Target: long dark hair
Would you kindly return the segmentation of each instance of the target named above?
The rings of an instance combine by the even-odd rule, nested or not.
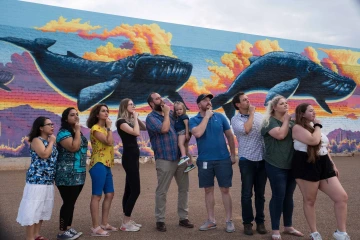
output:
[[[37,117],[33,123],[30,133],[28,134],[29,142],[32,142],[33,139],[41,135],[40,127],[43,127],[45,123],[46,120],[50,118],[48,118],[43,116],[39,116],[38,119]]]
[[[68,130],[71,134],[74,139],[75,133],[72,126],[67,122],[68,117],[71,110],[77,110],[73,107],[68,107],[70,108],[65,109],[62,114],[61,121],[61,125],[60,130],[63,129]]]
[[[309,125],[305,118],[304,119],[303,115],[306,111],[309,105],[312,105],[308,103],[300,103],[296,108],[295,113],[296,114],[295,116],[296,118],[295,123],[301,126],[307,130],[311,133],[313,133],[315,130],[313,126]],[[309,145],[308,145],[307,149],[308,157],[308,162],[313,163],[319,158],[319,152],[321,145],[321,140],[318,144],[313,146]]]
[[[94,125],[98,123],[98,119],[97,115],[100,113],[101,107],[105,106],[108,110],[108,106],[105,104],[103,104],[101,103],[96,105],[91,109],[89,117],[87,120],[87,127],[91,129]]]

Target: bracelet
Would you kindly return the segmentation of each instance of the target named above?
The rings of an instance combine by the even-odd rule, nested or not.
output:
[[[314,128],[317,126],[321,128],[324,126],[320,125],[322,124],[316,123],[314,124]]]

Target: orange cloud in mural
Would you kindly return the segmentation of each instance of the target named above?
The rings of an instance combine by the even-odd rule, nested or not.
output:
[[[279,45],[278,41],[276,40],[272,41],[268,39],[264,39],[266,40],[260,40],[255,42],[253,47],[251,48],[251,52],[256,56],[261,56],[267,53],[275,51],[283,51],[283,50]]]
[[[357,120],[358,118],[355,113],[353,113],[345,115],[346,117],[350,119]]]
[[[107,62],[109,61],[113,61],[131,56],[135,53],[130,49],[117,48],[110,42],[108,42],[105,46],[101,46],[96,49],[96,53],[90,52],[85,52],[83,56],[83,58],[90,60],[103,61]]]
[[[318,58],[318,54],[317,52],[313,47],[309,46],[304,49],[304,52],[301,53],[301,54],[307,57],[314,62],[320,65],[321,65],[320,60]]]
[[[62,32],[69,33],[82,31],[86,31],[86,32],[99,29],[103,27],[99,26],[100,25],[94,26],[90,25],[90,22],[80,23],[81,19],[80,18],[76,19],[73,19],[67,22],[67,19],[62,16],[60,16],[58,20],[52,20],[41,27],[35,27],[35,29],[40,30],[44,32]]]
[[[351,50],[339,49],[330,49],[318,48],[321,50],[325,52],[329,57],[328,57],[337,67],[340,73],[341,74],[348,77],[353,79],[357,84],[358,85],[360,85],[360,65],[358,61],[360,57],[360,52],[356,52]]]
[[[338,69],[336,65],[328,58],[323,58],[321,62],[321,64],[325,67],[326,67],[335,72],[338,73]]]

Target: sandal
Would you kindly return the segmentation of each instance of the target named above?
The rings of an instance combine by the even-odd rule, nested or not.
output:
[[[110,233],[109,232],[104,230],[99,226],[95,228],[91,228],[91,236],[106,237],[110,236]]]
[[[36,240],[50,240],[42,236],[39,236],[34,239]]]
[[[291,230],[293,231],[283,231],[283,235],[284,234],[300,237],[302,237],[305,235],[299,231],[295,229]]]
[[[101,225],[99,226],[104,230],[111,232],[115,232],[118,231],[118,228],[114,227],[109,224],[105,225],[107,226]]]
[[[280,235],[274,234],[270,237],[272,237],[272,240],[281,240],[282,239],[280,234],[278,234]]]

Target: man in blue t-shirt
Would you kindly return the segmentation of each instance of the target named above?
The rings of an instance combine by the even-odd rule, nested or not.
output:
[[[232,221],[232,201],[229,189],[232,185],[232,178],[233,174],[232,165],[236,162],[235,157],[235,149],[234,136],[230,128],[228,120],[221,114],[212,112],[212,108],[211,99],[213,98],[213,94],[202,94],[198,96],[197,101],[199,112],[195,117],[191,118],[189,123],[191,132],[195,137],[197,142],[198,154],[197,163],[198,167],[199,187],[205,189],[205,202],[208,216],[208,220],[198,229],[202,231],[216,228],[216,223],[214,213],[215,200],[214,199],[214,177],[216,176],[221,192],[226,214],[226,232],[235,232],[234,225]],[[230,156],[224,136],[225,133],[231,152],[231,156]]]

